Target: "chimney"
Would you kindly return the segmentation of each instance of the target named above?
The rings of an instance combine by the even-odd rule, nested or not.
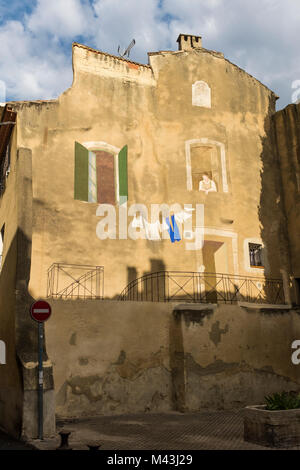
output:
[[[181,34],[180,33],[177,39],[178,45],[178,50],[190,51],[194,49],[198,49],[202,48],[202,37],[200,36]]]

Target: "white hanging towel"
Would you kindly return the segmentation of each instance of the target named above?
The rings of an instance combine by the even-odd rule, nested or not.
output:
[[[159,240],[161,239],[160,234],[160,225],[158,220],[154,223],[148,223],[148,221],[141,215],[137,216],[135,215],[132,221],[131,226],[134,228],[140,228],[145,230],[145,235],[148,240]]]
[[[164,218],[163,221],[161,225],[161,229],[162,231],[167,230],[169,230],[169,227],[166,222]]]
[[[143,218],[143,221],[145,230],[146,238],[149,240],[155,241],[156,240],[161,240],[160,233],[160,225],[159,221],[157,221],[154,223],[148,223],[146,219]]]
[[[175,214],[175,218],[176,222],[181,223],[182,223],[186,220],[192,217],[192,213],[189,213],[185,211],[182,211]]]

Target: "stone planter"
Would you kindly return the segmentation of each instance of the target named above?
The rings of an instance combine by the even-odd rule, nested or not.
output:
[[[264,446],[273,447],[289,447],[300,446],[300,408],[296,409],[272,411],[266,410],[266,405],[259,405],[255,406],[249,406],[244,409],[244,440]]]

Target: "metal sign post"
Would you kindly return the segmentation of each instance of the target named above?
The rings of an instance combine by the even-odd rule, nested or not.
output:
[[[30,310],[31,316],[34,320],[38,322],[38,438],[42,440],[43,438],[43,381],[43,361],[44,339],[44,333],[43,322],[47,320],[51,314],[51,307],[46,301],[40,300],[32,305]]]
[[[38,321],[38,435],[39,439],[43,439],[43,352],[44,340],[43,323]]]

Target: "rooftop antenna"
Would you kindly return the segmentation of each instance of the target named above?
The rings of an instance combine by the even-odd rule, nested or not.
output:
[[[125,57],[127,55],[129,59],[130,51],[135,44],[135,39],[133,39],[129,45],[126,50],[121,53],[120,52],[120,46],[118,46],[118,52],[121,57]]]

